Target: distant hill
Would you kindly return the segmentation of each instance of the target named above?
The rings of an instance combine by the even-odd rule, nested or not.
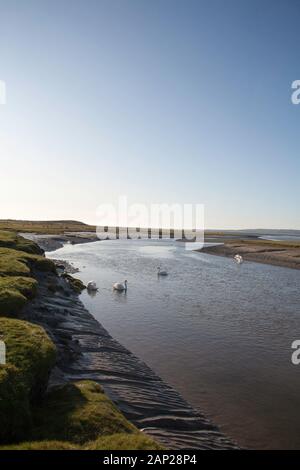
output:
[[[48,221],[35,221],[19,220],[8,219],[4,220],[0,220],[0,230],[11,230],[19,232],[33,232],[43,234],[61,234],[67,232],[95,232],[96,228],[95,226],[92,226],[79,221],[68,220]]]

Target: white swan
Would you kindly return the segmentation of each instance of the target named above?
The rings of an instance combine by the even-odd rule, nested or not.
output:
[[[161,276],[167,276],[168,274],[169,273],[165,270],[161,270],[161,268],[159,267],[156,269],[158,270],[157,274]]]
[[[126,281],[125,279],[124,284],[120,283],[117,283],[113,284],[113,289],[119,291],[125,291],[126,293],[127,289],[127,279]]]
[[[88,282],[87,286],[87,290],[90,291],[97,291],[98,289],[95,281],[92,281]]]
[[[237,264],[239,264],[243,263],[243,257],[240,255],[238,254],[234,256],[234,260],[235,260]]]

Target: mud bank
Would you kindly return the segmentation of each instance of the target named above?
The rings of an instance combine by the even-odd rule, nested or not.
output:
[[[50,378],[49,387],[59,384],[84,379],[94,380],[103,386],[104,390],[129,420],[146,433],[161,442],[167,449],[232,449],[237,447],[227,438],[203,415],[195,410],[173,389],[165,383],[145,364],[111,337],[108,333],[85,308],[77,295],[63,278],[51,273],[39,273],[35,274],[39,282],[37,297],[23,310],[23,318],[37,324],[43,326],[56,345],[58,352],[58,362]]]
[[[269,242],[264,244],[261,242],[257,241],[257,244],[237,241],[233,243],[213,246],[203,248],[202,250],[195,250],[209,254],[234,258],[233,257],[237,254],[241,254],[245,260],[255,262],[296,269],[300,269],[300,247],[286,246]]]

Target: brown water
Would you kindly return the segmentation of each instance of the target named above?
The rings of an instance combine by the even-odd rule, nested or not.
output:
[[[248,262],[238,266],[230,259],[185,251],[182,245],[164,241],[106,241],[74,246],[69,245],[48,255],[54,258],[67,259],[82,270],[76,276],[84,281],[95,280],[100,290],[93,298],[85,291],[81,297],[85,305],[112,335],[155,370],[160,376],[180,391],[189,402],[212,418],[226,434],[232,437],[242,446],[253,448],[300,448],[300,368],[291,364],[291,344],[294,339],[300,339],[300,271]],[[128,280],[128,292],[122,294],[112,291],[112,283]],[[169,277],[157,278],[156,269],[159,264],[169,270]]]

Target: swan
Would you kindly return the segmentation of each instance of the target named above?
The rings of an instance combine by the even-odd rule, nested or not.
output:
[[[168,274],[169,273],[165,270],[161,270],[161,268],[159,267],[157,268],[158,272],[157,274],[161,276],[167,276]]]
[[[117,283],[113,284],[113,289],[122,292],[120,291],[125,291],[126,293],[127,289],[127,279],[126,281],[125,279],[124,284],[120,283]]]
[[[234,256],[234,261],[235,259],[236,263],[240,264],[243,263],[243,257],[240,255],[238,254]]]
[[[98,289],[95,281],[92,281],[88,282],[87,286],[87,290],[92,291],[97,291]]]

